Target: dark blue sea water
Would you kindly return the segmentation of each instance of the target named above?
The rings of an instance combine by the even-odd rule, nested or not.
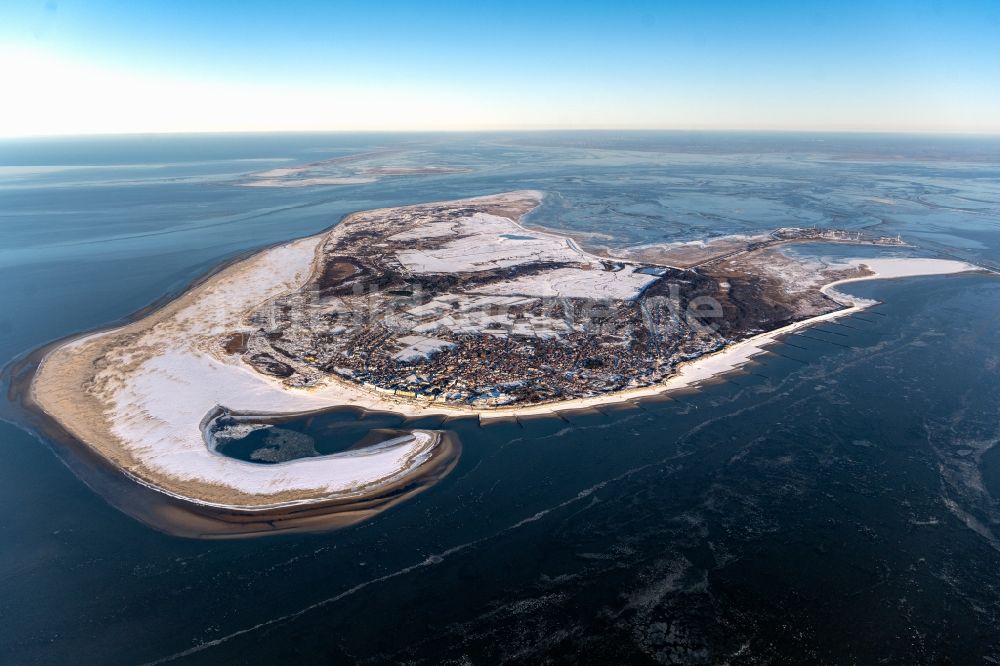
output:
[[[968,275],[853,284],[849,291],[882,301],[873,311],[797,334],[751,369],[690,395],[519,422],[450,421],[464,446],[457,468],[436,487],[366,523],[333,533],[223,542],[181,539],[156,532],[113,508],[76,478],[45,443],[11,423],[0,422],[0,663],[134,664],[174,658],[179,663],[397,663],[581,662],[586,663],[990,663],[1000,657],[1000,279]],[[801,225],[837,226],[905,236],[923,253],[1000,264],[1000,140],[983,138],[637,133],[540,133],[520,135],[274,135],[25,140],[0,142],[0,362],[5,363],[49,340],[112,322],[175,292],[220,262],[254,248],[318,231],[352,210],[534,188],[550,194],[531,222],[576,234],[586,243],[613,247]],[[452,167],[460,172],[381,177],[373,183],[307,188],[242,188],[249,173],[371,152],[324,168],[337,177],[375,167]]]

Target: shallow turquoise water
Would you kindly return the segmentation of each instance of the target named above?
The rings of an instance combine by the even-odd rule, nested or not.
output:
[[[336,533],[235,542],[191,541],[158,534],[112,508],[71,474],[47,447],[13,425],[0,423],[0,497],[10,509],[0,516],[0,662],[139,663],[174,656],[197,664],[292,658],[308,662],[474,660],[780,662],[979,661],[1000,651],[1000,502],[996,496],[1000,426],[1000,281],[983,276],[957,276],[852,285],[851,291],[884,301],[874,312],[796,335],[752,370],[688,397],[485,427],[461,419],[450,423],[465,445],[457,470],[436,487],[368,523]],[[532,187],[551,194],[532,222],[584,234],[584,241],[611,246],[739,233],[799,223],[860,228],[914,238],[922,251],[1000,262],[1000,147],[985,140],[595,133],[479,136],[322,135],[0,143],[0,358],[5,362],[51,339],[111,322],[173,292],[226,258],[256,247],[318,231],[353,210]],[[250,172],[391,147],[391,164],[454,166],[463,173],[386,178],[372,184],[290,189],[242,188],[234,184]]]

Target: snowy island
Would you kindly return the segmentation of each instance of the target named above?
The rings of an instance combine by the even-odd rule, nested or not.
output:
[[[310,509],[298,527],[353,523],[423,490],[449,471],[458,457],[458,442],[439,430],[414,430],[333,454],[296,457],[279,440],[248,462],[219,453],[217,441],[269,427],[267,419],[345,406],[404,414],[477,415],[482,418],[543,413],[641,397],[688,386],[744,364],[776,337],[812,323],[854,312],[872,304],[835,291],[836,285],[851,280],[974,271],[972,264],[938,259],[857,259],[826,265],[780,252],[782,244],[812,242],[899,245],[897,238],[864,238],[853,232],[784,228],[767,235],[609,251],[588,252],[568,237],[526,226],[521,218],[542,203],[542,193],[523,191],[476,198],[354,213],[326,232],[260,251],[217,272],[166,305],[127,325],[82,336],[50,347],[41,360],[30,384],[30,404],[69,437],[139,484],[180,502],[229,516],[262,516],[248,532],[271,530],[281,516]]]

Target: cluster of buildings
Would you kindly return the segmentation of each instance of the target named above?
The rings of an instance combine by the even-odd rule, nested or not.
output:
[[[726,276],[711,269],[683,271],[602,260],[553,235],[519,230],[506,206],[534,206],[534,199],[524,196],[473,205],[440,204],[369,212],[340,225],[325,246],[326,265],[305,288],[275,300],[250,318],[258,330],[248,336],[242,356],[254,367],[295,387],[320,386],[334,376],[378,392],[404,398],[488,407],[586,397],[665,380],[677,363],[711,351],[770,320],[786,319],[791,313],[761,296],[760,287],[732,290]],[[863,239],[859,232],[827,229],[784,228],[726,257],[799,240],[903,244],[899,238]],[[729,308],[733,316],[722,332],[697,325],[679,306],[707,296],[743,300]],[[788,297],[778,288],[777,299]]]
[[[898,236],[880,236],[872,238],[866,237],[862,231],[828,228],[816,228],[784,227],[771,233],[771,238],[780,242],[797,241],[795,240],[810,241],[845,242],[874,244],[879,245],[896,245],[903,246],[907,244]],[[767,245],[766,241],[760,244],[761,247]]]
[[[511,309],[498,309],[493,301],[486,301],[480,319],[461,302],[444,315],[448,320],[428,328],[429,317],[443,315],[433,304],[439,296],[429,296],[426,303],[411,306],[427,317],[407,317],[408,310],[389,309],[397,314],[380,320],[358,317],[355,326],[344,328],[342,318],[331,318],[322,303],[298,301],[255,319],[263,328],[248,340],[246,357],[257,370],[281,378],[290,386],[307,387],[320,385],[332,375],[378,392],[409,399],[457,403],[486,407],[584,397],[649,384],[666,378],[678,353],[678,340],[691,343],[682,350],[693,356],[719,342],[700,340],[675,328],[660,331],[660,337],[648,330],[643,303],[623,301],[605,303],[603,308],[559,308],[559,304],[535,299],[529,304],[519,301]],[[541,322],[536,329],[525,322]],[[339,310],[348,299],[338,299]]]

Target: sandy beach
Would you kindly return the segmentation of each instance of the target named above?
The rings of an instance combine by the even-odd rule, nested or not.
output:
[[[211,506],[234,508],[272,508],[299,502],[365,496],[401,478],[428,471],[437,464],[437,437],[425,434],[389,448],[350,452],[275,465],[260,465],[236,460],[208,451],[199,426],[206,412],[219,405],[260,413],[296,413],[341,404],[371,409],[386,408],[385,403],[359,388],[335,386],[322,391],[294,391],[252,370],[219,350],[217,336],[238,326],[245,313],[269,298],[297,287],[311,274],[315,248],[328,232],[262,251],[227,268],[142,319],[122,327],[81,336],[52,349],[40,363],[31,385],[30,401],[65,428],[67,432],[138,481],[167,494]]]
[[[538,415],[623,402],[691,387],[748,363],[774,340],[793,331],[860,311],[874,303],[835,290],[846,282],[975,271],[978,267],[958,261],[931,259],[879,259],[849,260],[853,266],[865,265],[873,274],[824,286],[823,291],[844,308],[762,333],[685,363],[665,383],[586,398],[534,405],[478,409],[427,400],[404,399],[332,377],[325,385],[303,389],[289,388],[276,378],[260,374],[223,349],[220,342],[225,336],[253,330],[247,315],[278,296],[298,289],[318,270],[318,251],[325,240],[349,227],[350,216],[328,231],[264,250],[226,268],[145,317],[119,328],[84,335],[55,346],[41,361],[31,384],[30,403],[72,436],[139,483],[174,498],[216,509],[261,511],[346,500],[366,501],[401,481],[438,475],[443,465],[454,464],[455,450],[443,451],[437,433],[417,431],[411,437],[383,446],[268,465],[240,461],[208,450],[200,425],[206,414],[219,406],[238,411],[274,415],[307,413],[344,405],[411,416],[435,414],[489,418]]]

